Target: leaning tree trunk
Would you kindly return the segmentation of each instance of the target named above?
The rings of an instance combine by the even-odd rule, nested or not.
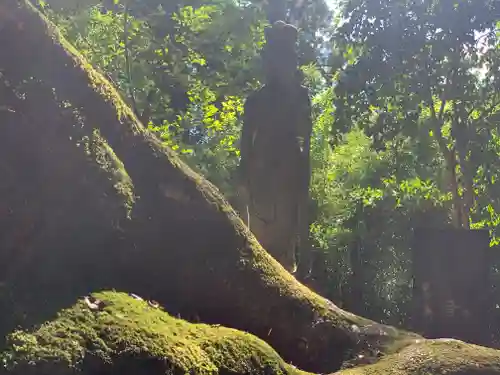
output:
[[[500,365],[500,354],[460,343],[411,343],[420,340],[418,336],[375,323],[344,311],[300,284],[264,251],[214,186],[190,170],[143,128],[106,80],[91,67],[26,0],[9,0],[0,4],[0,107],[0,138],[2,185],[2,219],[17,218],[15,229],[25,229],[18,239],[10,230],[0,232],[0,242],[9,244],[10,253],[1,253],[5,260],[1,294],[3,335],[17,323],[29,324],[45,318],[86,291],[108,288],[127,290],[158,301],[170,311],[199,317],[202,321],[222,324],[251,332],[267,341],[288,361],[304,369],[324,372],[337,370],[345,359],[353,358],[363,350],[370,349],[381,356],[407,346],[400,354],[388,355],[372,367],[354,369],[355,373],[375,371],[401,373],[436,369],[456,373],[473,370],[496,374]],[[453,354],[453,360],[438,358],[442,354]],[[479,359],[486,363],[480,367],[473,366]]]

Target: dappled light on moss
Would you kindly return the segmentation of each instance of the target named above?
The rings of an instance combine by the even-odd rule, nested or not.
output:
[[[92,310],[83,299],[72,307],[61,312],[55,320],[46,323],[32,333],[17,331],[9,335],[9,349],[1,355],[8,369],[14,373],[23,373],[31,368],[59,370],[58,374],[70,374],[73,370],[86,372],[90,365],[96,371],[106,369],[112,372],[114,364],[123,361],[130,361],[130,365],[134,366],[133,362],[146,360],[156,362],[155,368],[178,374],[192,373],[201,374],[290,374],[300,372],[285,363],[269,345],[251,334],[224,327],[190,323],[173,317],[154,305],[135,296],[114,292],[100,292],[92,296],[103,303],[100,310]],[[145,365],[143,373],[149,368]]]
[[[0,356],[8,373],[16,374],[43,373],[72,374],[76,372],[84,374],[122,374],[124,369],[128,371],[135,370],[133,374],[162,374],[167,372],[174,374],[257,374],[267,375],[306,374],[283,361],[277,353],[265,342],[248,333],[219,326],[191,323],[171,316],[156,305],[137,296],[116,292],[99,292],[91,296],[100,303],[93,308],[83,298],[70,308],[63,310],[54,320],[45,323],[32,332],[16,331],[10,335],[8,348]],[[500,355],[498,351],[449,339],[427,340],[420,339],[396,353],[384,357],[376,363],[339,371],[343,375],[396,375],[436,373],[445,368],[447,374],[492,374],[500,372]]]
[[[357,367],[340,372],[344,375],[369,375],[382,374],[386,375],[437,374],[465,374],[469,375],[478,374],[497,374],[500,370],[500,353],[496,350],[468,344],[458,340],[448,339],[439,339],[435,340],[420,340],[416,343],[409,346],[397,353],[386,356],[376,363],[371,365]]]
[[[129,216],[135,201],[133,186],[133,183],[126,170],[123,164],[116,155],[112,149],[101,135],[97,128],[95,129],[90,137],[84,137],[83,142],[86,153],[108,174],[118,195],[123,199],[124,205]]]

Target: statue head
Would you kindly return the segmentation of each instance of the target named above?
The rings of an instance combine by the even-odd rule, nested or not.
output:
[[[282,84],[287,85],[296,80],[298,66],[298,58],[296,48],[296,44],[298,36],[298,32],[297,28],[282,21],[277,21],[270,27],[265,30],[266,44],[262,52],[263,65],[268,83],[271,84]]]

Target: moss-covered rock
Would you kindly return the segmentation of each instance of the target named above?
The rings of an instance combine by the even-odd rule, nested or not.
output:
[[[465,343],[461,341],[452,339],[437,339],[435,340],[420,340],[396,353],[386,356],[375,364],[357,367],[337,373],[343,375],[406,375],[441,374],[453,375],[457,374],[466,375],[491,375],[500,373],[500,351]]]
[[[167,372],[174,374],[300,374],[301,372],[285,362],[267,343],[251,334],[225,327],[191,323],[171,316],[160,308],[135,296],[117,292],[102,292],[92,295],[99,303],[83,299],[70,308],[64,310],[53,320],[42,325],[33,332],[17,331],[9,335],[9,348],[1,355],[8,373],[25,374],[72,374],[80,370],[85,374],[163,374]]]

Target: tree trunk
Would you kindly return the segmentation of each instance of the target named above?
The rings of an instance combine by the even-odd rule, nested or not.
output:
[[[449,150],[447,149],[443,152],[445,156],[446,169],[448,173],[448,188],[452,193],[453,201],[453,212],[452,221],[453,225],[457,228],[463,228],[465,219],[464,211],[461,196],[460,198],[459,187],[460,189],[459,183],[456,172],[457,162],[454,150]],[[468,225],[468,219],[467,222]]]
[[[388,354],[419,340],[418,336],[375,323],[344,311],[300,284],[264,251],[215,187],[181,163],[176,156],[143,128],[106,80],[91,67],[26,0],[13,0],[0,4],[0,60],[3,90],[12,95],[13,112],[0,114],[1,123],[0,151],[12,159],[0,172],[5,177],[11,169],[11,185],[2,190],[2,197],[10,212],[18,215],[20,224],[26,217],[39,226],[27,225],[35,236],[23,236],[23,242],[13,241],[11,231],[1,231],[0,243],[11,243],[11,254],[24,254],[17,262],[1,264],[6,267],[1,296],[3,335],[18,323],[31,324],[44,320],[65,304],[88,291],[113,288],[133,292],[158,301],[170,312],[180,312],[185,317],[197,315],[204,322],[217,323],[251,332],[272,345],[284,359],[303,369],[325,372],[337,370],[344,361],[362,352]],[[497,374],[500,367],[500,356],[497,352],[455,342],[426,342],[413,344],[396,355],[388,355],[371,367],[355,369],[355,373],[413,373],[433,368],[451,373],[477,372]],[[99,143],[96,128],[109,147]],[[472,366],[481,359],[481,367]]]
[[[445,106],[445,102],[441,103],[442,108],[438,118],[436,113],[431,109],[433,112],[434,135],[445,160],[445,165],[447,173],[446,180],[447,186],[452,194],[453,200],[452,223],[457,228],[468,228],[469,220],[464,209],[464,205],[460,196],[459,188],[460,187],[456,172],[457,164],[457,158],[455,148],[449,149],[448,148],[446,141],[442,133],[441,127],[443,124],[442,114]]]
[[[471,138],[469,135],[469,126],[467,122],[467,116],[463,108],[459,108],[457,103],[454,103],[454,118],[452,122],[452,133],[455,139],[455,146],[458,158],[458,164],[460,168],[461,178],[461,184],[463,188],[462,198],[461,196],[463,215],[462,213],[463,219],[462,220],[463,228],[468,229],[470,228],[470,212],[474,205],[474,192],[473,173],[470,167],[469,152],[469,143],[471,142]]]
[[[351,273],[349,279],[349,292],[346,296],[346,308],[355,313],[364,313],[366,305],[363,297],[364,285],[366,280],[365,275],[364,259],[365,245],[362,236],[367,234],[366,217],[365,210],[361,202],[358,202],[357,208],[351,222],[356,234],[351,244],[349,251],[349,257]]]

